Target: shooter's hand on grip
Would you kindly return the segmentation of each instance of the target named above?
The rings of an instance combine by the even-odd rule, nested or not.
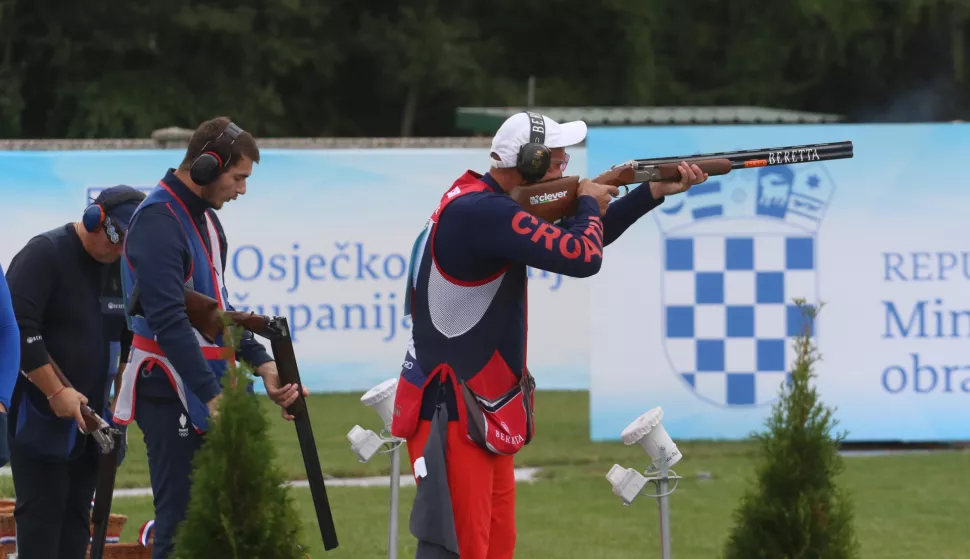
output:
[[[48,397],[49,406],[58,418],[69,419],[74,419],[82,433],[89,434],[99,429],[102,424],[101,418],[87,406],[88,400],[86,396],[76,390],[53,359],[50,359],[49,364],[55,376],[61,385],[55,392]]]
[[[49,398],[49,404],[52,410],[59,418],[70,419],[75,419],[84,432],[91,432],[82,411],[82,407],[86,407],[88,400],[85,396],[70,386],[64,386]]]
[[[619,189],[615,185],[598,183],[588,179],[581,179],[577,192],[577,197],[588,195],[593,197],[597,202],[600,208],[600,215],[604,216],[610,203],[613,198],[619,195]]]

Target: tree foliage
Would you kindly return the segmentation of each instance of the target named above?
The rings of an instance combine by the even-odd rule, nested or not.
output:
[[[755,435],[760,447],[755,471],[756,481],[744,495],[734,515],[735,523],[726,543],[724,559],[851,559],[857,557],[859,549],[853,525],[853,510],[849,497],[838,485],[838,477],[845,467],[838,449],[846,434],[832,434],[838,423],[832,410],[824,406],[812,384],[814,364],[818,358],[812,332],[818,308],[796,301],[803,314],[804,331],[795,341],[796,357],[790,382],[782,388],[781,396],[766,421],[766,431]]]
[[[173,559],[206,559],[210,558],[245,559],[260,557],[279,559],[305,559],[306,555],[301,546],[302,522],[295,509],[284,476],[275,463],[276,453],[268,432],[268,421],[258,399],[246,390],[253,370],[243,362],[237,367],[231,360],[229,370],[222,380],[223,389],[218,415],[212,422],[203,445],[194,457],[191,499],[185,520],[178,527],[175,540]],[[233,327],[228,345],[238,345],[241,334],[239,327]]]
[[[970,6],[961,0],[876,0],[868,3],[833,0],[687,0],[523,1],[407,0],[391,3],[375,0],[107,0],[67,3],[54,0],[0,0],[0,137],[147,137],[152,130],[169,126],[193,127],[213,115],[230,114],[259,136],[378,136],[455,134],[455,107],[523,105],[530,76],[535,76],[537,105],[757,105],[845,114],[854,120],[933,120],[965,118],[970,102],[966,53]]]

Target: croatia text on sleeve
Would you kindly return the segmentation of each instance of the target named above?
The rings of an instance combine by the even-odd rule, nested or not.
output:
[[[491,193],[468,194],[464,199],[456,200],[449,209],[453,215],[443,214],[441,226],[448,222],[448,231],[441,231],[441,238],[450,237],[462,240],[464,250],[472,257],[510,260],[538,269],[573,277],[588,277],[597,273],[602,263],[603,233],[597,201],[589,196],[579,196],[576,217],[570,228],[563,228],[531,215],[507,195]],[[436,250],[440,243],[436,232]]]
[[[12,304],[20,334],[20,368],[28,373],[49,363],[50,359],[42,334],[44,318],[48,301],[55,286],[56,274],[55,266],[58,254],[53,242],[48,237],[38,236],[31,239],[10,263],[6,276]]]
[[[185,235],[177,219],[163,204],[146,207],[139,215],[130,230],[126,246],[128,262],[133,266],[138,283],[141,303],[148,325],[156,335],[157,343],[189,389],[205,403],[221,392],[221,386],[206,362],[185,310],[184,301],[184,279],[191,259]]]
[[[611,203],[602,219],[603,229],[603,247],[607,246],[616,240],[632,225],[643,216],[664,202],[664,196],[657,200],[653,196],[647,181],[632,189],[628,194],[617,199]],[[569,227],[574,223],[575,217],[569,217],[560,222],[561,227]]]
[[[17,323],[8,286],[2,270],[0,268],[0,403],[9,411],[12,394],[20,368],[20,346],[21,342]]]

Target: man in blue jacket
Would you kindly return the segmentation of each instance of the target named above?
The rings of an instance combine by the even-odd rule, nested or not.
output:
[[[86,209],[81,219],[33,236],[13,258],[5,274],[19,331],[19,370],[10,403],[8,430],[11,469],[17,501],[15,509],[18,555],[22,557],[84,559],[90,537],[90,511],[98,472],[99,450],[93,438],[80,434],[81,405],[86,405],[111,422],[109,394],[116,372],[126,357],[130,337],[123,311],[119,264],[122,242],[131,217],[145,195],[130,186],[107,187]],[[67,384],[54,371],[59,368]]]
[[[125,264],[121,267],[126,302],[137,284],[141,314],[128,315],[133,333],[131,356],[123,374],[115,417],[123,425],[135,419],[144,434],[155,506],[154,559],[166,558],[171,554],[176,526],[184,519],[190,496],[190,477],[194,453],[200,448],[211,417],[217,413],[222,378],[227,367],[222,339],[210,344],[189,322],[184,303],[184,291],[187,287],[217,300],[223,310],[232,310],[224,280],[228,241],[215,211],[246,192],[246,183],[260,157],[254,137],[224,117],[203,122],[191,137],[184,159],[177,169],[170,169],[134,215],[124,250]],[[281,386],[276,365],[263,346],[247,331],[235,358],[248,362],[262,379],[269,397],[283,408],[282,417],[293,420],[284,410],[298,398],[296,385]]]

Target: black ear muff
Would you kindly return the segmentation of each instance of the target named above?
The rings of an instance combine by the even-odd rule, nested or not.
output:
[[[190,176],[193,182],[201,186],[207,185],[215,181],[220,174],[222,167],[221,158],[216,154],[212,152],[207,152],[200,155],[193,163],[190,169]]]
[[[530,121],[530,141],[519,148],[516,163],[516,169],[529,184],[539,181],[547,172],[551,163],[551,150],[544,145],[545,137],[545,121],[542,115],[526,111]]]
[[[532,183],[539,181],[546,174],[551,162],[551,150],[541,143],[535,143],[531,142],[522,146],[517,157],[516,168],[527,182]]]
[[[230,122],[225,129],[212,143],[214,149],[206,152],[209,142],[204,145],[199,156],[193,162],[190,168],[190,176],[193,182],[201,186],[205,186],[215,181],[229,165],[232,157],[232,145],[244,131],[234,123]],[[224,135],[230,137],[230,142],[221,150],[216,149],[218,142]]]

